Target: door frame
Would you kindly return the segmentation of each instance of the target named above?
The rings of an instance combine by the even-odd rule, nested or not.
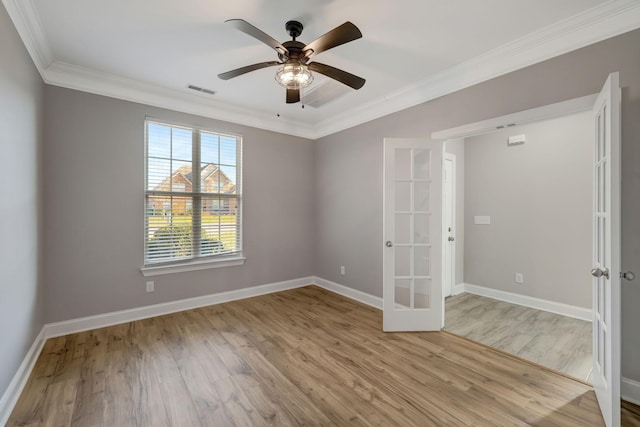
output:
[[[453,246],[452,250],[450,279],[451,285],[451,291],[450,295],[454,295],[455,287],[456,256],[457,244],[457,207],[456,202],[457,188],[457,159],[455,154],[446,152],[446,144],[445,142],[443,152],[443,195],[445,190],[444,173],[444,162],[448,161],[452,161],[451,196],[451,202],[452,206],[451,213],[454,226],[453,234],[454,240],[451,244]],[[445,271],[445,252],[449,241],[444,239],[448,232],[445,225],[445,207],[443,203],[443,230],[442,234],[443,256],[443,265],[442,269],[443,285],[444,287]],[[445,292],[443,286],[443,298],[446,298]]]
[[[577,113],[592,111],[594,105],[600,93],[589,95],[555,103],[544,106],[505,115],[485,120],[434,132],[430,135],[433,140],[442,140],[446,148],[446,142],[450,140],[457,140],[492,132],[498,129],[514,124],[519,125],[543,121]],[[622,218],[618,215],[615,219],[619,225]],[[443,303],[443,328],[444,326],[444,315],[446,308]]]
[[[516,124],[518,125],[542,121],[576,113],[592,111],[601,93],[586,96],[548,105],[487,120],[473,123],[432,133],[432,138],[444,141],[468,137],[491,132],[498,128]],[[618,200],[614,201],[618,203],[611,212],[610,220],[612,229],[612,233],[617,232],[620,236],[621,222],[621,213]],[[612,174],[612,188],[616,194],[612,194],[612,197],[619,197],[619,191],[621,183],[621,171],[619,167]],[[620,349],[614,346],[612,358],[621,359]],[[612,275],[617,275],[621,270],[621,265],[611,266]],[[618,299],[618,305],[612,308],[612,312],[621,313],[620,300]],[[621,251],[619,238],[616,247],[612,247],[612,251]],[[617,385],[621,383],[621,372],[617,372]],[[614,332],[620,334],[621,323],[617,322],[618,330]],[[591,310],[595,314],[595,309],[592,304]],[[616,260],[620,261],[619,255]],[[595,342],[593,336],[591,341]]]

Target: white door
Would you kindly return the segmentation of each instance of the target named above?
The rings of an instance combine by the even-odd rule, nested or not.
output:
[[[592,281],[594,314],[593,323],[593,369],[591,378],[606,425],[610,427],[620,425],[620,364],[621,332],[620,309],[620,143],[620,94],[618,73],[611,73],[608,78],[594,106],[595,134],[593,180],[594,195],[593,202],[593,260]]]
[[[443,289],[443,296],[447,297],[452,295],[455,279],[455,214],[455,155],[444,152],[443,187]]]
[[[441,272],[442,260],[441,224],[442,170],[442,142],[419,139],[384,139],[384,171],[383,290],[383,330],[388,331],[417,331],[440,330],[443,316]]]

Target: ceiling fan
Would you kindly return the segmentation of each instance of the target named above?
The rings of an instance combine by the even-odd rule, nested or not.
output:
[[[272,61],[257,63],[219,74],[220,79],[226,80],[260,69],[273,66],[280,66],[276,72],[276,81],[282,86],[286,88],[286,103],[296,103],[300,101],[300,89],[309,85],[313,80],[312,71],[322,74],[357,90],[365,84],[365,79],[328,65],[317,62],[308,62],[311,58],[322,52],[362,37],[360,30],[351,22],[346,22],[306,45],[295,39],[302,33],[303,25],[297,21],[288,21],[284,26],[293,40],[281,43],[254,26],[241,19],[231,19],[224,22],[230,24],[235,28],[251,36],[273,48],[277,53],[280,61]]]

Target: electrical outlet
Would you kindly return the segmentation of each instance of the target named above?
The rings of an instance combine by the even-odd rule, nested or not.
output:
[[[154,281],[147,281],[146,284],[146,292],[154,292],[155,288],[154,283]]]
[[[515,273],[515,283],[519,284],[523,284],[524,282],[524,278],[523,273]]]
[[[346,270],[344,265],[341,265],[340,268],[340,274],[344,276],[346,274]]]

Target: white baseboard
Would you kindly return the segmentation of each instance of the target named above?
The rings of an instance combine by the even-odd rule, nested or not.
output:
[[[465,290],[465,285],[464,283],[455,284],[452,290],[452,295],[457,295],[464,292]]]
[[[636,405],[640,405],[640,382],[627,378],[623,377],[621,379],[621,398]]]
[[[313,277],[307,277],[235,290],[223,292],[158,304],[74,319],[45,325],[45,334],[46,338],[56,337],[128,322],[192,309],[242,299],[258,296],[305,286],[313,283]]]
[[[513,293],[471,284],[464,283],[464,291],[470,293],[495,299],[536,309],[550,312],[574,318],[591,322],[593,317],[593,314],[591,309],[574,306],[567,304],[550,301],[533,297]]]
[[[312,279],[314,284],[329,291],[336,293],[359,302],[381,310],[383,306],[383,302],[382,298],[366,293],[354,289],[328,280],[315,276]]]
[[[241,289],[164,303],[80,318],[55,323],[45,324],[32,345],[0,401],[0,426],[5,425],[19,397],[47,339],[51,338],[138,320],[226,302],[258,296],[305,286],[313,284],[315,277],[307,277]]]
[[[46,339],[43,328],[37,336],[28,351],[8,387],[0,399],[0,426],[4,426],[7,422],[10,415],[19,397],[22,392],[44,345]]]
[[[375,308],[382,309],[383,299],[316,276],[302,278],[203,296],[97,315],[44,325],[25,357],[9,386],[0,400],[0,426],[6,423],[21,393],[43,347],[46,339],[69,334],[181,311],[302,287],[312,284]],[[465,291],[472,293],[585,320],[591,320],[591,310],[510,293],[465,283],[454,286],[454,295]],[[623,399],[635,404],[640,404],[640,382],[622,377],[621,394]]]

